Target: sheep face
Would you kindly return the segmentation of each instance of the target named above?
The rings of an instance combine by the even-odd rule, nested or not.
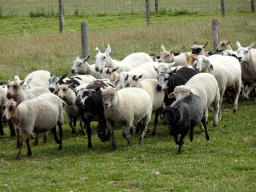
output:
[[[169,94],[168,97],[168,98],[172,98],[175,97],[176,99],[177,100],[186,95],[193,94],[193,92],[188,87],[184,85],[179,85],[181,86],[176,86],[173,93]]]
[[[141,77],[142,79],[143,75],[138,75],[140,76],[134,75],[129,75],[128,78],[125,83],[125,87],[136,87],[137,84],[140,79],[141,81]]]
[[[2,121],[5,123],[11,119],[11,118],[16,116],[17,111],[16,110],[18,105],[19,104],[13,101],[5,101],[5,102],[2,108],[3,110]]]
[[[84,105],[89,97],[94,93],[97,91],[93,89],[82,88],[76,92],[77,96],[75,101],[75,105],[79,107],[80,106]]]
[[[250,45],[251,46],[246,47],[242,47],[240,43],[237,41],[236,43],[237,49],[238,47],[237,52],[238,60],[241,62],[249,62],[250,58],[250,49],[254,46],[255,42]]]
[[[171,67],[175,65],[175,62],[173,62],[169,64],[165,63],[163,63],[158,65],[156,69],[155,67],[156,72],[159,73],[171,73],[172,71]]]
[[[72,90],[70,89],[72,85],[72,83],[68,85],[63,84],[58,86],[57,93],[58,97],[64,101],[65,101],[65,103],[69,104],[73,104],[73,102],[69,99],[73,98],[71,96]]]
[[[127,72],[123,72],[121,73],[120,73],[116,81],[116,87],[117,89],[121,89],[125,87],[125,84],[129,77],[129,74]]]
[[[212,65],[208,59],[207,57],[201,55],[197,57],[194,63],[194,67],[200,72],[208,72],[209,70],[209,68],[213,70],[213,66]]]
[[[176,110],[172,107],[166,107],[163,111],[163,119],[162,121],[163,125],[169,125],[174,124],[171,122],[175,122],[176,112]]]
[[[49,83],[49,89],[53,94],[56,90],[57,92],[58,86],[60,83],[61,82],[62,82],[65,77],[66,77],[67,73],[62,76],[57,76],[53,75],[53,73],[50,74]]]
[[[103,69],[101,68],[107,67],[109,66],[107,66],[109,58],[109,53],[110,55],[111,49],[109,45],[108,46],[104,53],[99,52],[101,51],[96,47],[96,53],[95,68],[96,71],[99,72]]]
[[[103,104],[103,105],[105,109],[109,109],[111,106],[112,105],[116,103],[117,101],[117,93],[115,88],[109,87],[107,88],[102,90]]]
[[[101,76],[99,77],[102,79],[110,79],[111,81],[115,81],[114,76],[114,72],[120,67],[118,67],[114,69],[110,68],[103,68],[100,72]]]
[[[159,91],[161,91],[165,89],[169,89],[168,88],[169,75],[170,76],[168,73],[159,73],[157,76],[158,81],[156,89]]]
[[[9,99],[13,98],[14,99],[18,97],[20,93],[21,89],[20,85],[21,86],[24,82],[24,79],[23,81],[19,83],[15,81],[9,81],[7,87],[8,91],[7,89],[7,93],[6,97]]]
[[[198,55],[194,54],[190,54],[192,55],[186,55],[186,60],[188,64],[189,65],[194,66],[194,63]]]
[[[89,60],[90,55],[88,56],[82,60],[78,57],[80,56],[77,56],[75,61],[73,61],[73,65],[71,69],[71,73],[74,74],[78,73],[81,74],[87,74],[88,72],[88,65],[90,65],[86,62]]]
[[[205,53],[205,47],[207,46],[208,42],[207,40],[207,43],[204,45],[197,45],[196,41],[193,46],[191,48],[191,53],[193,54],[200,55],[204,55]]]
[[[231,50],[231,48],[229,44],[231,41],[222,41],[222,43],[221,41],[216,49],[217,52],[221,52],[225,50]]]

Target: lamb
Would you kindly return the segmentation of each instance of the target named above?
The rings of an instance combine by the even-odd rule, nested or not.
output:
[[[209,73],[199,73],[195,75],[191,78],[191,79],[187,81],[185,85],[176,86],[173,93],[169,94],[168,97],[171,98],[175,97],[176,99],[177,100],[183,96],[185,95],[194,94],[200,96],[203,101],[205,109],[206,109],[210,108],[209,107],[213,102],[214,106],[214,113],[213,126],[217,126],[219,119],[219,112],[220,94],[218,85],[217,81],[213,75]],[[206,120],[208,120],[208,111],[206,110]]]
[[[6,96],[7,92],[7,86],[5,85],[1,85],[0,88],[0,115],[1,113],[0,118],[0,135],[2,135],[3,137],[4,133],[2,119],[2,107],[4,103],[4,102],[8,100]],[[8,121],[9,129],[10,127],[11,137],[12,137],[16,135],[13,123],[10,119],[10,121]]]
[[[152,133],[152,137],[156,135],[156,127],[158,123],[158,117],[162,110],[164,100],[165,96],[165,92],[163,90],[161,91],[157,91],[156,88],[158,81],[155,79],[147,79],[143,80],[139,79],[135,78],[137,79],[128,79],[125,85],[125,87],[134,87],[141,88],[148,92],[149,96],[150,95],[152,103],[152,112],[157,112],[155,113],[154,128]],[[136,130],[137,134],[139,131],[137,128]]]
[[[170,73],[162,73],[158,74],[157,79],[158,77],[158,82],[156,87],[157,91],[160,91],[165,90],[165,97],[164,101],[165,105],[170,106],[174,101],[174,99],[169,99],[167,95],[173,92],[175,87],[179,85],[183,85],[192,77],[198,73],[199,72],[193,69],[194,68],[183,67],[180,69],[176,69],[174,70]]]
[[[52,73],[50,74],[49,83],[49,87],[48,87],[51,92],[54,93],[57,91],[58,85],[63,84],[70,84],[71,82],[73,83],[71,88],[73,89],[78,86],[85,83],[89,83],[95,80],[96,80],[96,78],[90,75],[77,75],[72,77],[66,78],[64,77],[66,77],[68,73],[65,74],[61,76],[56,76]]]
[[[39,71],[34,71],[29,74],[25,77],[24,82],[21,87],[22,90],[25,91],[33,87],[41,87],[48,88],[49,86],[49,84],[50,72],[43,70],[37,70]],[[19,78],[18,79],[19,81]]]
[[[139,142],[140,146],[143,142],[143,139],[147,129],[147,126],[150,120],[152,111],[152,102],[150,97],[148,93],[144,90],[140,88],[134,88],[124,89],[118,90],[114,88],[108,87],[102,91],[103,102],[104,108],[104,115],[106,119],[109,126],[109,129],[112,141],[112,146],[114,150],[118,147],[115,141],[114,134],[114,129],[115,123],[119,123],[123,126],[123,130],[122,135],[127,141],[127,146],[131,146],[134,130],[133,123],[140,123],[142,127],[142,131]],[[128,132],[131,135],[127,135]]]
[[[5,122],[11,119],[16,125],[18,129],[24,133],[22,141],[20,144],[20,148],[16,160],[21,160],[21,151],[25,141],[26,141],[28,148],[27,157],[31,156],[32,154],[29,143],[29,136],[34,137],[34,133],[42,132],[46,132],[52,129],[54,133],[54,137],[57,144],[59,144],[59,150],[62,149],[62,133],[63,115],[62,108],[63,104],[62,100],[55,95],[51,93],[47,93],[37,97],[33,99],[24,101],[22,102],[6,101],[3,107],[4,110],[3,115],[3,121]],[[58,124],[59,130],[60,139],[58,139],[56,131],[56,123]]]
[[[116,87],[119,89],[121,89],[125,87],[125,84],[126,82],[131,80],[131,79],[135,80],[142,79],[140,80],[147,79],[157,79],[157,73],[154,68],[154,63],[152,62],[147,62],[149,63],[145,63],[137,67],[131,69],[130,71],[126,72],[121,72],[118,77],[116,81]]]
[[[98,136],[101,140],[103,142],[108,141],[110,138],[109,132],[107,136],[106,133],[106,120],[104,116],[103,100],[102,99],[101,90],[100,88],[114,87],[114,85],[107,80],[95,80],[88,85],[84,88],[78,86],[75,90],[77,96],[76,97],[75,104],[78,108],[81,118],[85,125],[87,130],[88,140],[88,148],[92,148],[91,137],[91,131],[90,122],[93,121],[98,121],[97,132],[98,130]]]
[[[89,65],[87,61],[89,60],[90,56],[89,54],[86,58],[82,59],[79,58],[79,56],[77,56],[75,61],[73,61],[73,65],[71,69],[71,73],[74,74],[79,73],[77,74],[84,75],[90,75],[96,78],[96,79],[100,79],[100,73],[96,71],[95,70],[95,64]]]
[[[192,54],[201,55],[205,55],[206,54],[205,49],[206,45],[207,47],[208,42],[207,40],[206,44],[202,45],[197,45],[197,42],[195,41],[193,46],[191,47],[192,51],[191,52]]]
[[[231,87],[233,87],[236,94],[233,106],[233,112],[235,113],[237,110],[238,104],[238,100],[241,88],[241,68],[239,63],[238,60],[233,57],[227,56],[222,56],[218,55],[207,57],[201,55],[200,54],[195,61],[194,66],[201,72],[207,73],[211,73],[216,79],[218,83],[220,94],[220,106],[221,106],[223,98],[226,88],[233,86]],[[220,114],[219,118],[221,118],[221,111]]]
[[[149,62],[153,62],[152,58],[147,54],[142,52],[136,53],[131,54],[126,57],[121,61],[119,61],[112,59],[109,55],[111,51],[109,44],[108,45],[108,46],[104,53],[101,53],[97,46],[96,49],[96,54],[95,69],[98,73],[99,72],[101,71],[103,67],[114,68],[115,68],[119,67],[117,71],[119,73],[123,71],[128,71],[132,68],[136,67],[144,63]]]
[[[241,85],[242,90],[242,94],[245,98],[249,99],[249,95],[254,86],[254,83],[256,83],[256,49],[251,48],[254,46],[255,42],[251,44],[252,45],[246,47],[242,47],[241,45],[237,40],[236,45],[238,49],[237,48],[237,53],[238,59],[240,63],[242,71],[242,87]],[[246,93],[244,91],[244,81],[250,82],[251,83]]]
[[[120,67],[118,67],[114,69],[110,68],[102,68],[102,70],[100,72],[100,79],[109,79],[111,83],[115,83],[117,79],[119,74],[115,71]]]
[[[56,95],[66,103],[67,105],[64,106],[64,108],[68,117],[69,126],[71,127],[72,131],[71,133],[77,133],[76,128],[76,120],[80,118],[80,114],[79,113],[78,108],[75,104],[76,96],[75,92],[71,89],[73,83],[69,83],[71,84],[63,84],[58,86],[58,89]],[[80,121],[80,125],[81,129],[83,135],[85,135],[85,132],[83,128],[82,121]]]
[[[174,63],[173,66],[186,66],[187,64],[185,56],[185,53],[175,56],[174,53],[174,51],[175,47],[173,50],[167,51],[164,46],[164,45],[161,46],[162,52],[160,54],[160,60],[159,58],[158,62],[171,63],[175,62]],[[187,54],[189,54],[188,52]]]
[[[181,148],[184,144],[183,140],[186,135],[190,130],[190,140],[192,143],[193,139],[193,130],[196,125],[200,123],[202,123],[203,127],[204,127],[206,139],[207,141],[209,140],[209,136],[207,131],[206,120],[206,110],[204,104],[202,100],[199,96],[193,94],[189,94],[182,97],[175,101],[170,107],[168,105],[163,111],[163,124],[165,125],[169,125],[171,128],[170,132],[173,137],[174,137],[175,141],[175,143],[180,146],[179,147],[177,154],[181,154]],[[178,139],[178,134],[182,134],[180,136],[179,142]]]
[[[230,42],[232,41],[228,41],[224,40],[225,41],[220,42],[216,49],[217,52],[223,52],[225,50],[231,50],[232,52],[232,49],[230,45]]]

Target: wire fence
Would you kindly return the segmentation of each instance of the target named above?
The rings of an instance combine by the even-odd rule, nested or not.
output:
[[[82,55],[81,34],[81,22],[88,22],[89,32],[89,53],[93,55],[90,60],[90,64],[95,61],[95,47],[98,47],[103,52],[109,43],[112,49],[111,56],[115,59],[121,59],[131,53],[140,51],[151,53],[159,54],[161,44],[164,44],[167,49],[171,49],[177,46],[176,51],[189,51],[195,40],[203,44],[209,41],[207,48],[208,51],[212,51],[212,24],[211,20],[216,18],[208,18],[195,22],[192,20],[177,22],[172,21],[178,19],[175,15],[190,14],[191,12],[204,13],[217,13],[221,16],[221,1],[203,0],[182,0],[178,1],[166,0],[158,0],[158,12],[168,13],[174,13],[167,18],[171,21],[167,24],[162,25],[160,20],[151,19],[152,25],[146,27],[146,11],[145,0],[117,0],[97,1],[93,0],[83,1],[76,0],[64,1],[64,33],[59,35],[59,2],[47,0],[5,0],[0,2],[0,65],[1,69],[0,80],[4,80],[13,79],[14,75],[18,74],[23,78],[30,72],[35,70],[44,69],[59,74],[63,74],[70,71],[73,61],[77,55]],[[234,49],[235,41],[238,40],[245,45],[252,43],[255,39],[256,20],[255,15],[245,14],[238,18],[229,16],[236,12],[249,12],[251,9],[251,2],[247,0],[225,0],[225,10],[228,15],[226,18],[219,18],[219,30],[220,40],[232,40],[232,46]],[[136,13],[143,13],[145,17],[138,26],[129,25],[132,21],[132,16],[137,16]],[[118,20],[125,20],[121,25],[113,29],[102,30],[109,23],[114,23]],[[155,10],[155,1],[150,0],[150,9],[151,15]],[[93,20],[93,15],[99,16]],[[161,14],[157,15],[161,19]],[[130,20],[125,19],[129,16]]]

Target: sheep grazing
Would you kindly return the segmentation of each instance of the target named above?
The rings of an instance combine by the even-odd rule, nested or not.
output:
[[[195,69],[187,67],[181,67],[183,68],[173,70],[171,73],[159,73],[157,77],[158,78],[158,82],[156,87],[157,91],[160,91],[165,90],[165,97],[164,101],[165,105],[170,106],[174,101],[174,99],[172,99],[168,98],[168,94],[172,93],[173,92],[175,87],[179,85],[183,85],[192,77],[198,73]]]
[[[197,42],[195,41],[193,46],[191,48],[191,52],[192,54],[201,55],[205,55],[206,54],[205,51],[205,47],[207,46],[208,42],[207,40],[206,44],[202,45],[197,45]]]
[[[175,143],[180,146],[179,147],[177,154],[181,154],[181,148],[184,144],[183,140],[186,135],[190,130],[190,140],[192,143],[193,139],[193,130],[196,125],[200,123],[202,123],[203,127],[204,127],[206,139],[207,141],[209,140],[209,136],[207,131],[206,120],[206,112],[204,104],[202,100],[199,96],[191,94],[190,95],[186,95],[182,97],[177,100],[169,107],[167,106],[163,111],[163,124],[165,125],[169,125],[171,128],[170,132],[173,137],[174,137],[175,141]],[[180,138],[178,142],[178,134],[180,134]]]
[[[242,94],[245,98],[249,99],[249,95],[252,90],[254,86],[254,83],[256,83],[256,49],[253,49],[255,42],[250,45],[246,47],[242,47],[240,43],[237,40],[236,45],[238,49],[237,48],[237,53],[238,59],[240,63],[242,71],[242,87],[241,85],[242,90]],[[246,93],[244,91],[244,81],[250,82],[251,83]]]
[[[118,77],[116,81],[116,86],[119,90],[120,89],[124,88],[127,81],[132,79],[135,80],[142,79],[140,80],[147,79],[157,79],[157,74],[154,68],[154,63],[152,62],[147,62],[149,63],[145,63],[137,67],[131,69],[130,71],[126,72],[121,72]]]
[[[109,44],[104,53],[101,53],[97,46],[96,49],[96,54],[95,69],[98,73],[99,72],[105,67],[111,68],[115,68],[119,67],[117,71],[119,73],[123,71],[128,71],[132,68],[136,67],[144,63],[149,62],[153,62],[152,58],[147,54],[145,53],[139,52],[141,53],[135,53],[131,54],[126,57],[121,61],[119,61],[112,59],[109,55],[111,51]]]
[[[232,52],[232,49],[230,45],[230,42],[232,41],[227,41],[223,40],[225,41],[220,42],[216,49],[217,52],[223,52],[225,50],[231,50]]]
[[[221,106],[223,98],[226,88],[231,87],[233,87],[236,94],[233,106],[233,112],[235,113],[237,110],[238,104],[238,100],[241,88],[241,68],[239,63],[238,60],[233,57],[227,56],[213,55],[215,56],[206,57],[202,55],[201,55],[196,58],[194,65],[200,72],[207,73],[211,73],[216,79],[218,83],[220,94],[220,106]],[[220,115],[219,118],[221,117]]]
[[[147,126],[150,120],[152,111],[152,102],[150,97],[148,93],[144,90],[140,88],[136,88],[122,89],[117,91],[115,88],[108,87],[108,88],[102,90],[103,103],[104,107],[104,114],[108,124],[111,137],[112,141],[112,146],[114,150],[118,147],[115,141],[114,134],[114,129],[115,123],[119,123],[119,124],[123,125],[123,130],[122,135],[127,141],[127,146],[130,146],[132,142],[134,130],[133,123],[140,123],[142,127],[142,131],[139,142],[140,146],[143,142],[143,139],[147,129]],[[127,135],[128,132],[131,135]]]
[[[49,87],[48,87],[51,92],[54,93],[57,91],[58,87],[58,85],[65,84],[70,84],[71,82],[73,83],[71,88],[73,89],[78,86],[85,83],[89,83],[97,79],[94,77],[90,75],[77,75],[72,77],[66,78],[64,77],[66,77],[68,73],[65,74],[61,76],[56,76],[52,73],[50,74],[49,83]]]
[[[146,80],[136,79],[131,78],[129,79],[128,79],[125,85],[125,87],[135,87],[145,89],[143,90],[147,91],[151,98],[152,104],[152,112],[156,111],[155,112],[154,128],[152,133],[152,137],[156,135],[156,127],[158,123],[158,117],[161,113],[163,107],[163,103],[165,96],[165,92],[163,91],[157,91],[156,88],[158,81],[155,79],[144,79]],[[139,130],[139,126],[137,126],[136,131],[138,134]]]
[[[21,102],[5,101],[3,108],[4,112],[3,113],[3,121],[5,122],[11,119],[16,125],[18,129],[24,133],[20,147],[19,152],[15,160],[21,160],[21,153],[25,140],[28,147],[27,157],[31,156],[32,154],[29,143],[29,136],[34,137],[34,133],[42,132],[46,132],[53,129],[54,135],[55,140],[58,145],[59,143],[59,150],[62,149],[62,135],[63,113],[63,104],[62,100],[55,95],[51,93],[47,93],[37,97],[33,99],[24,101],[20,103]],[[58,139],[56,131],[56,123],[58,124],[59,130],[60,139]]]
[[[200,96],[203,101],[205,109],[208,109],[213,102],[214,106],[214,113],[213,126],[217,126],[219,119],[219,112],[220,94],[218,84],[215,78],[212,74],[206,73],[200,73],[196,75],[195,75],[189,80],[187,81],[185,85],[176,86],[173,93],[169,94],[168,97],[171,98],[175,97],[177,101],[180,98],[185,95],[194,94]],[[208,118],[208,110],[206,110],[206,121]],[[200,128],[203,130],[203,127]]]
[[[7,86],[5,85],[1,85],[0,88],[0,115],[1,113],[0,118],[0,135],[2,135],[3,137],[4,133],[4,132],[2,120],[2,107],[4,103],[4,102],[8,100],[6,96],[7,92]],[[10,120],[9,122],[8,120],[9,129],[10,127],[10,132],[11,136],[15,136],[16,135],[14,127],[12,120]]]
[[[71,69],[71,73],[74,74],[79,73],[77,74],[84,75],[90,75],[96,78],[96,79],[100,79],[100,72],[99,74],[96,70],[95,72],[95,64],[89,65],[87,61],[89,60],[90,56],[89,54],[86,58],[82,59],[81,60],[79,56],[77,56],[75,61],[73,61],[73,65]]]
[[[107,80],[95,80],[88,85],[84,88],[79,88],[78,86],[75,90],[77,96],[75,101],[75,105],[78,107],[79,113],[84,123],[87,130],[88,140],[88,148],[92,148],[91,137],[91,133],[90,122],[93,121],[98,121],[97,132],[98,130],[98,136],[101,140],[103,142],[108,141],[110,138],[110,134],[106,135],[106,120],[104,116],[103,100],[102,99],[101,91],[100,87],[104,89],[110,86],[113,87],[115,86]]]
[[[172,63],[174,62],[173,66],[186,66],[187,64],[186,60],[185,55],[184,53],[176,56],[174,55],[174,51],[175,47],[173,50],[167,51],[164,46],[164,45],[161,46],[162,52],[160,54],[160,60],[159,58],[158,62],[168,63]]]
[[[64,106],[64,108],[68,117],[69,126],[71,127],[72,131],[71,133],[77,133],[76,128],[76,120],[80,118],[80,114],[79,113],[78,108],[75,104],[76,96],[75,92],[71,89],[72,85],[72,83],[67,85],[65,84],[59,85],[58,88],[56,95],[66,103],[67,105]],[[83,136],[85,133],[82,123],[81,119],[80,121],[80,125]]]
[[[100,79],[109,79],[111,83],[115,83],[117,79],[119,74],[115,71],[120,67],[118,67],[114,69],[110,68],[102,68],[102,70],[100,72]]]

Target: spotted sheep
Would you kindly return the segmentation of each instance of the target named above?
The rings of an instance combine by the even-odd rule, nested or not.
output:
[[[115,84],[118,78],[119,72],[118,74],[117,70],[119,67],[115,68],[102,68],[102,70],[100,72],[100,79],[109,79],[111,83],[114,83]]]
[[[127,141],[127,146],[131,146],[134,132],[134,123],[139,123],[140,121],[142,131],[139,142],[140,146],[143,142],[143,139],[147,129],[147,126],[150,120],[152,111],[152,102],[150,97],[148,93],[144,90],[140,88],[127,88],[119,90],[113,87],[109,87],[102,90],[103,103],[104,107],[104,115],[108,124],[111,137],[113,150],[117,149],[117,145],[114,136],[114,130],[115,124],[119,124],[123,126],[123,130],[122,135]]]
[[[77,55],[76,60],[73,61],[73,65],[71,69],[71,73],[74,74],[79,73],[77,74],[84,75],[90,75],[96,78],[96,79],[100,79],[100,73],[95,70],[95,64],[90,65],[87,61],[89,60],[90,56],[89,54],[88,56],[83,59],[80,59],[79,55],[78,57]]]
[[[16,160],[21,160],[21,151],[25,141],[28,148],[27,157],[31,156],[32,154],[30,147],[29,140],[29,136],[35,137],[34,133],[42,132],[46,132],[50,130],[53,130],[55,140],[58,145],[59,143],[59,150],[62,149],[62,139],[63,109],[63,101],[55,95],[51,93],[45,93],[35,98],[21,102],[9,101],[5,101],[3,108],[4,112],[3,113],[3,121],[5,122],[11,119],[16,125],[18,129],[24,133],[22,140],[19,147],[19,151]],[[57,136],[56,129],[56,124],[58,124],[59,130],[60,140]]]
[[[115,68],[119,67],[117,71],[119,73],[123,71],[129,71],[129,70],[142,64],[148,62],[153,62],[152,58],[147,54],[142,52],[136,53],[131,54],[126,57],[121,61],[115,60],[110,57],[111,48],[109,44],[108,45],[104,53],[101,53],[97,46],[96,49],[96,54],[95,69],[98,73],[99,72],[105,67],[110,68]]]

